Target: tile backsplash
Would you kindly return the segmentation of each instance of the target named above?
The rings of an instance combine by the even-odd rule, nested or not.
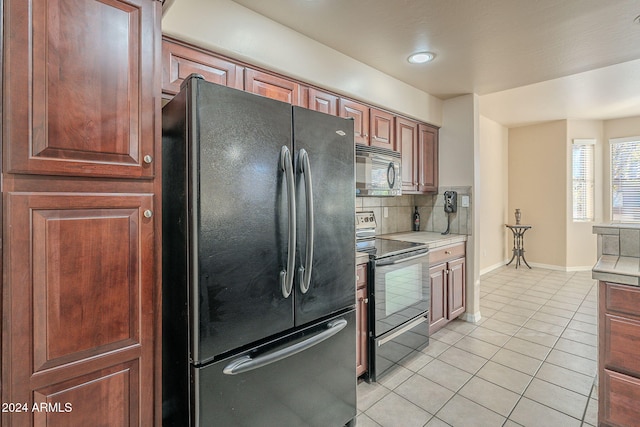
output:
[[[377,234],[382,234],[412,231],[412,223],[414,207],[417,206],[421,221],[421,231],[444,232],[447,227],[447,215],[444,211],[444,191],[454,190],[458,193],[457,212],[451,214],[450,233],[472,235],[470,216],[473,198],[471,192],[471,187],[440,187],[438,194],[428,195],[406,195],[394,197],[356,197],[356,211],[373,211],[377,222]],[[461,207],[461,198],[464,194],[469,196],[469,207]]]

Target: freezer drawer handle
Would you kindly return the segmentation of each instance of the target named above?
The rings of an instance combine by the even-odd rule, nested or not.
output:
[[[295,193],[294,172],[290,152],[287,146],[283,146],[281,150],[280,163],[281,161],[281,170],[285,172],[285,179],[287,184],[288,212],[288,257],[286,269],[280,272],[280,282],[282,293],[284,298],[288,298],[291,293],[293,286],[295,263],[296,241],[296,214]]]
[[[300,267],[298,272],[300,276],[300,289],[303,294],[307,292],[310,286],[313,263],[314,237],[314,217],[313,194],[313,190],[309,157],[308,153],[305,149],[301,149],[299,153],[299,171],[304,176],[305,184],[306,210],[306,254],[305,265]]]
[[[327,329],[305,340],[290,346],[274,352],[260,356],[254,359],[247,355],[239,358],[231,362],[223,369],[223,373],[227,375],[234,375],[250,371],[276,362],[306,350],[332,337],[342,330],[347,324],[346,319],[338,319],[327,324]]]

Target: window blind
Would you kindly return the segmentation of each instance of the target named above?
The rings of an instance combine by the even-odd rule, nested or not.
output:
[[[611,154],[612,220],[616,221],[631,222],[640,222],[640,137],[628,138],[610,140]]]
[[[573,177],[573,221],[593,221],[594,217],[594,189],[595,185],[594,174],[594,150],[595,140],[574,140],[572,149]]]

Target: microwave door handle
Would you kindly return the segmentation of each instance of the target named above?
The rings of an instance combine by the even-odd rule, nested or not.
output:
[[[396,177],[395,168],[395,164],[392,162],[390,162],[387,169],[387,181],[389,185],[389,188],[394,188]]]
[[[306,251],[305,264],[299,268],[298,272],[300,276],[300,291],[304,294],[309,290],[313,265],[314,245],[314,218],[313,189],[310,164],[308,152],[302,148],[299,153],[300,164],[299,165],[299,172],[303,175],[305,182],[306,214]]]
[[[290,152],[287,146],[283,146],[281,150],[280,162],[281,169],[284,173],[287,189],[288,211],[288,234],[287,263],[286,270],[281,271],[279,281],[282,292],[284,298],[288,298],[292,291],[295,263],[296,235],[296,212],[295,197],[294,174]]]

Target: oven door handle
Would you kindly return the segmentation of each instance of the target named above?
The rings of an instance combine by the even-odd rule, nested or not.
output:
[[[424,256],[428,256],[429,249],[420,252],[420,254],[407,257],[405,257],[398,259],[393,259],[389,261],[381,260],[376,262],[376,266],[383,266],[394,265],[419,258]]]

